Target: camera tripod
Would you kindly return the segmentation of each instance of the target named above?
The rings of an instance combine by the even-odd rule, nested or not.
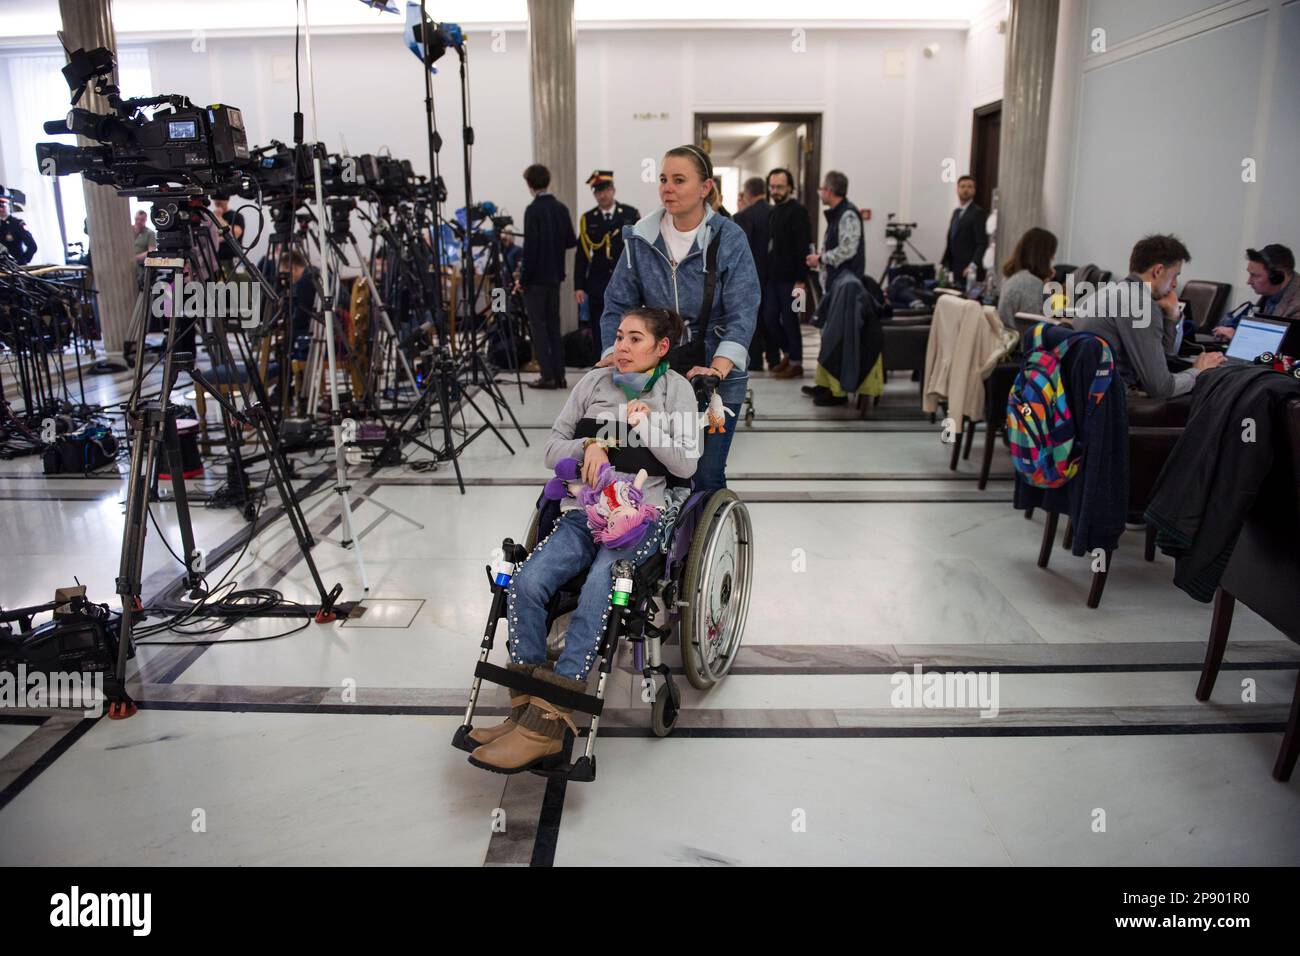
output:
[[[894,243],[894,247],[891,251],[879,282],[882,288],[887,288],[886,281],[894,269],[909,264],[904,245],[912,249],[923,263],[929,263],[926,258],[910,240],[911,228],[903,227],[903,231],[890,236],[889,231],[892,225],[886,225],[886,232],[887,238],[891,238]]]
[[[133,628],[141,611],[142,570],[148,522],[148,493],[158,457],[170,476],[186,568],[183,580],[192,593],[199,591],[204,575],[202,554],[196,548],[182,468],[176,416],[168,398],[182,369],[221,406],[235,460],[234,473],[244,482],[233,421],[253,425],[265,449],[268,468],[319,597],[318,622],[332,621],[342,585],[326,590],[310,551],[315,543],[289,480],[290,470],[269,412],[266,390],[252,363],[252,352],[240,330],[234,330],[253,395],[251,401],[240,381],[239,366],[230,350],[224,318],[205,315],[196,330],[214,364],[231,369],[240,400],[239,408],[196,367],[194,352],[178,350],[181,337],[181,302],[173,301],[166,323],[161,389],[155,399],[142,398],[144,360],[138,360],[125,416],[131,447],[126,499],[126,517],[116,590],[123,604],[115,672],[105,678],[110,718],[131,717],[136,708],[126,691],[126,668]],[[188,267],[193,276],[209,276],[211,259],[197,255],[195,227],[201,225],[205,197],[195,191],[152,190],[132,193],[154,202],[151,218],[158,231],[158,249],[145,258],[145,291],[138,302],[136,321],[137,341],[142,341],[150,309],[146,304],[157,287],[178,287]],[[263,286],[269,287],[260,273],[254,273]]]

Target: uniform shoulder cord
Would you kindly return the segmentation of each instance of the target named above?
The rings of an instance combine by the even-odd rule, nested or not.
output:
[[[607,232],[600,242],[593,243],[587,233],[585,213],[580,219],[579,238],[586,256],[590,262],[594,258],[593,253],[603,248],[608,259],[613,259],[611,243],[613,232]]]

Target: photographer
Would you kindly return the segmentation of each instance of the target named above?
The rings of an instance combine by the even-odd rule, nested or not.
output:
[[[12,216],[10,199],[6,193],[0,196],[0,242],[19,265],[25,265],[31,262],[37,249],[37,244],[22,220]]]
[[[229,197],[225,195],[215,195],[212,200],[212,209],[217,218],[230,227],[232,242],[241,243],[245,228],[245,220],[241,213],[229,209]],[[217,251],[217,261],[219,272],[223,278],[228,278],[234,271],[237,258],[235,250],[230,246],[229,241],[224,240],[219,243]]]
[[[135,213],[133,225],[133,245],[134,259],[137,264],[142,264],[148,253],[156,247],[156,233],[148,227],[148,213],[144,210],[139,210]]]

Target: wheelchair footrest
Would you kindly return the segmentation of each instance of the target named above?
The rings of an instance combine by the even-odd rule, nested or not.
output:
[[[469,725],[460,725],[454,734],[452,743],[455,748],[468,752],[472,752],[478,745],[468,736],[472,729]]]
[[[529,772],[551,779],[557,779],[575,782],[589,782],[594,781],[596,773],[595,757],[588,758],[584,755],[574,762],[548,768],[534,768]]]
[[[528,675],[485,662],[478,662],[475,671],[475,676],[529,695],[535,695],[555,705],[598,717],[603,711],[603,700],[593,695],[578,693],[534,678]]]

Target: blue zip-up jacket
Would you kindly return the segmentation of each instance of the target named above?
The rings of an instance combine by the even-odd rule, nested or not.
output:
[[[709,334],[705,344],[705,364],[719,354],[735,365],[718,390],[725,403],[735,405],[744,401],[750,342],[756,327],[761,291],[747,238],[741,226],[706,207],[706,213],[690,253],[673,269],[659,227],[665,211],[661,208],[624,229],[624,249],[606,290],[604,311],[600,319],[602,340],[613,343],[622,316],[631,309],[643,306],[672,309],[681,314],[693,336],[700,334],[696,319],[704,294],[705,251],[717,231],[721,232]],[[613,350],[612,344],[601,356],[608,356]]]

